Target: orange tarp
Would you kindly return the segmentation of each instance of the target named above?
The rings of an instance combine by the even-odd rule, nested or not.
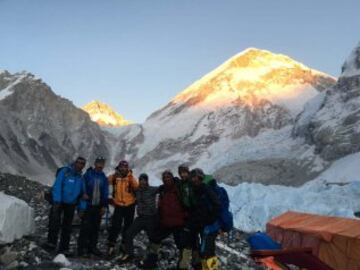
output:
[[[267,223],[267,233],[276,241],[281,243],[284,249],[285,248],[312,247],[314,255],[327,264],[336,270],[360,270],[360,220],[353,219],[332,217],[309,214],[294,212],[289,211],[273,219]]]

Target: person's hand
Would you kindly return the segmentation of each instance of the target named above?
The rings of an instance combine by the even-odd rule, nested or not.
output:
[[[104,207],[103,206],[100,210],[100,215],[103,216],[106,212],[106,208]]]
[[[82,197],[83,200],[89,200],[90,198],[85,192]]]

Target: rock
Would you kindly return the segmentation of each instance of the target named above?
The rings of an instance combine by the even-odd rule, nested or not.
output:
[[[67,267],[71,265],[71,262],[65,257],[66,256],[62,254],[58,254],[53,260],[53,262],[61,265]]]
[[[41,263],[41,259],[39,257],[35,257],[35,260],[37,264],[40,264]]]
[[[27,267],[29,264],[23,261],[22,262],[21,261],[19,265],[23,267]]]
[[[19,265],[18,261],[14,260],[16,261],[14,261],[5,267],[5,269],[16,269]]]
[[[360,132],[359,128],[360,120],[360,113],[359,109],[360,103],[360,43],[353,51],[345,62],[343,68],[342,73],[335,86],[328,89],[324,98],[317,97],[307,104],[302,114],[297,119],[293,133],[294,136],[304,137],[307,143],[315,146],[315,151],[325,160],[331,162],[350,154],[360,151]]]
[[[37,245],[35,243],[31,242],[28,249],[30,250],[28,251],[31,251],[36,248],[37,248]]]
[[[10,251],[9,249],[6,249],[4,253],[0,256],[0,263],[6,266],[9,265],[17,259],[19,255],[17,252]]]

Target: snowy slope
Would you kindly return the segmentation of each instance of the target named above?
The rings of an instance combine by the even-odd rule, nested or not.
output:
[[[360,211],[360,165],[359,160],[360,154],[358,153],[339,160],[335,162],[317,178],[309,182],[298,188],[273,185],[266,186],[261,184],[242,183],[235,187],[225,186],[228,191],[230,197],[232,210],[235,217],[235,226],[242,230],[250,232],[265,229],[266,222],[272,218],[289,210],[311,213],[354,218],[354,212]],[[349,183],[342,185],[333,184],[338,182]]]
[[[34,210],[30,207],[23,201],[14,197],[6,195],[0,191],[0,244],[9,243],[24,236],[29,234],[33,232],[35,228],[34,217]]]

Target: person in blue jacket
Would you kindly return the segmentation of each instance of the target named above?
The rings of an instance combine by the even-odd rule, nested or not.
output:
[[[102,255],[101,251],[97,248],[98,236],[102,217],[108,206],[108,180],[103,171],[106,160],[102,156],[95,159],[94,168],[90,167],[84,175],[84,185],[85,199],[80,202],[80,210],[84,211],[78,242],[78,255],[83,256],[87,252],[96,256],[100,256]]]
[[[83,184],[82,171],[87,161],[82,157],[78,157],[75,162],[60,169],[57,174],[55,182],[52,188],[52,206],[50,212],[48,231],[47,248],[51,250],[55,250],[57,246],[59,232],[61,231],[60,243],[59,244],[58,253],[68,254],[69,250],[69,245],[72,228],[72,223],[76,206],[83,195]]]

